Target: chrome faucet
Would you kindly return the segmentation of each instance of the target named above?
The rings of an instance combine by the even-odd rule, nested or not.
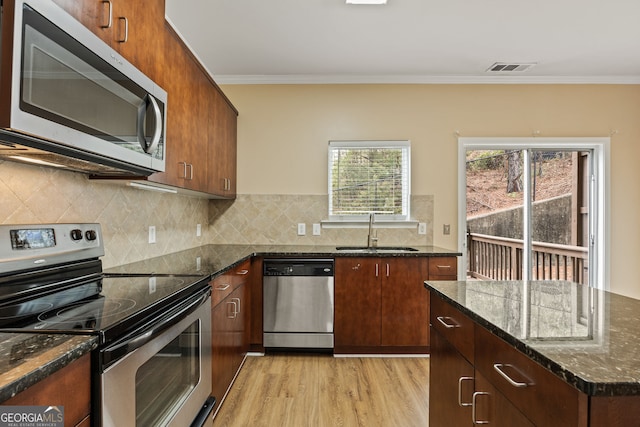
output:
[[[367,247],[369,248],[377,246],[378,239],[377,237],[377,233],[373,236],[374,231],[373,230],[373,224],[375,220],[374,216],[374,212],[370,213],[369,222],[368,239],[367,243]]]

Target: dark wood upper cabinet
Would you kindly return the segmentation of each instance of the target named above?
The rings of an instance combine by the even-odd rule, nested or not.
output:
[[[197,59],[164,18],[164,0],[133,1],[124,0],[53,0],[59,5],[164,89],[167,93],[166,165],[165,172],[153,174],[145,179],[149,181],[191,191],[206,197],[225,198],[235,198],[236,193],[237,129],[237,111]]]

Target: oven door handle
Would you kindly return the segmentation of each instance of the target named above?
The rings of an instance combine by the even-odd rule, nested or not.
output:
[[[201,305],[205,303],[210,296],[211,292],[210,288],[207,288],[206,292],[195,300],[174,311],[158,320],[156,323],[143,326],[144,332],[131,338],[107,348],[103,349],[103,357],[105,361],[112,361],[123,355],[131,352],[147,343],[172,326],[190,314],[198,309]]]

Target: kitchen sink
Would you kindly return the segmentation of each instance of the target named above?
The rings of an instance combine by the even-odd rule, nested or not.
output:
[[[381,246],[377,247],[355,246],[340,246],[335,248],[337,251],[352,252],[372,253],[381,252],[417,252],[418,249],[410,247]]]

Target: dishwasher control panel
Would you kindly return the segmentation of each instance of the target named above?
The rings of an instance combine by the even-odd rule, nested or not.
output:
[[[263,265],[263,276],[334,276],[334,259],[265,259]]]

